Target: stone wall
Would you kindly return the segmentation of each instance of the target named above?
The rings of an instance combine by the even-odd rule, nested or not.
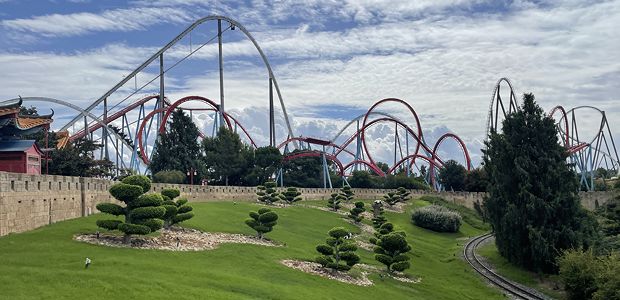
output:
[[[4,172],[0,172],[0,237],[15,232],[22,232],[60,221],[89,215],[97,212],[95,204],[103,202],[116,202],[108,193],[109,187],[115,182],[101,179],[85,178],[50,175],[32,175]],[[245,201],[252,202],[256,200],[255,187],[232,187],[165,184],[155,183],[152,187],[151,192],[159,192],[164,188],[178,188],[181,192],[181,196],[186,198],[191,202],[226,201]],[[441,197],[449,201],[472,208],[475,202],[482,202],[485,193],[451,192],[432,192],[413,190],[411,196],[433,195]],[[615,195],[611,192],[580,192],[580,198],[584,207],[591,210],[605,203]],[[304,200],[325,200],[339,189],[301,188],[302,196]],[[380,199],[390,190],[376,189],[353,189],[357,198],[374,200]]]

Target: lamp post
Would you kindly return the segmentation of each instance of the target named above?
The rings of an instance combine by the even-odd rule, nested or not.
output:
[[[190,168],[187,172],[187,176],[191,177],[190,178],[190,185],[193,185],[193,180],[194,176],[198,175],[197,174],[197,173],[196,169],[192,168]]]

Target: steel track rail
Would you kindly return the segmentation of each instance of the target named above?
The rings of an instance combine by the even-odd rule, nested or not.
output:
[[[463,253],[464,259],[480,274],[487,279],[493,284],[515,296],[519,299],[532,300],[548,300],[546,298],[527,290],[496,273],[481,262],[475,252],[476,248],[487,239],[493,236],[492,234],[487,234],[475,237],[467,242],[464,248]]]

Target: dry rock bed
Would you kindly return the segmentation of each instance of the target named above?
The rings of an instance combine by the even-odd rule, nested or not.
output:
[[[281,245],[272,241],[250,236],[239,234],[203,232],[195,229],[172,227],[173,228],[160,230],[160,235],[151,237],[147,236],[132,236],[131,244],[123,244],[123,236],[108,234],[100,234],[98,239],[96,234],[81,234],[73,236],[75,240],[92,244],[114,247],[121,247],[143,249],[151,249],[175,251],[194,251],[211,250],[217,248],[220,244],[225,243],[250,244],[266,246],[273,246],[277,247]]]

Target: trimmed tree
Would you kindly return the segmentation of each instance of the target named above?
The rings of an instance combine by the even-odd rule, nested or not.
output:
[[[274,212],[267,208],[262,208],[255,212],[250,212],[249,215],[251,218],[246,219],[245,223],[257,232],[257,238],[263,239],[264,234],[272,231],[274,226],[277,224],[278,215]]]
[[[375,200],[372,205],[373,218],[372,219],[373,225],[376,229],[380,228],[383,224],[387,222],[387,220],[385,216],[384,215],[383,202],[380,200]]]
[[[314,260],[325,268],[330,268],[334,271],[347,271],[360,261],[360,257],[355,253],[357,247],[353,241],[349,239],[351,233],[342,227],[335,227],[328,231],[329,236],[326,240],[326,243],[318,245],[316,249],[321,255]]]
[[[399,197],[399,202],[405,202],[409,200],[410,193],[406,188],[402,187],[398,187],[397,190],[397,194]]]
[[[187,205],[188,200],[184,198],[179,199],[175,201],[174,199],[180,195],[180,191],[177,189],[170,188],[168,189],[164,189],[161,193],[164,200],[163,207],[167,210],[163,217],[165,229],[173,225],[190,219],[195,215],[192,213],[193,207]]]
[[[391,273],[395,271],[401,272],[410,267],[409,258],[410,257],[405,254],[410,251],[411,247],[406,240],[406,236],[404,232],[392,232],[380,236],[376,242],[376,246],[374,250],[376,260],[386,265],[387,271]],[[385,225],[390,223],[386,223]]]
[[[348,203],[353,200],[355,196],[354,193],[349,185],[346,185],[340,189],[340,195],[342,195],[342,200],[343,200]]]
[[[332,193],[328,202],[327,206],[333,210],[333,211],[337,211],[341,206],[340,207],[340,203],[342,199],[342,195],[338,193]]]
[[[394,226],[391,222],[386,222],[377,228],[374,234],[374,237],[369,238],[370,243],[377,245],[378,242],[381,237],[381,236],[394,232]]]
[[[388,192],[387,194],[382,197],[384,197],[384,201],[389,205],[392,206],[399,202],[400,200],[400,195],[396,192]]]
[[[556,258],[564,249],[588,247],[592,228],[589,227],[592,222],[581,207],[577,193],[579,185],[577,178],[566,161],[567,155],[566,149],[558,143],[557,130],[554,120],[546,115],[536,103],[532,94],[524,94],[522,109],[508,116],[503,122],[502,133],[491,132],[484,154],[484,167],[490,181],[488,195],[484,201],[484,206],[488,213],[488,217],[495,233],[497,247],[501,255],[514,264],[538,272],[557,272]]]
[[[279,194],[276,189],[276,183],[272,181],[270,181],[265,183],[265,185],[263,185],[257,186],[257,201],[262,202],[270,205],[280,199]]]
[[[279,198],[289,204],[293,204],[295,202],[302,200],[301,193],[294,187],[289,187],[283,192],[279,195]]]
[[[117,216],[124,216],[124,221],[118,220],[99,220],[96,222],[99,227],[111,230],[118,230],[124,233],[124,243],[128,244],[133,234],[144,235],[161,229],[165,221],[161,220],[167,210],[162,206],[163,200],[161,195],[156,193],[148,194],[143,194],[151,188],[151,182],[146,176],[138,175],[131,175],[122,180],[122,182],[111,186],[109,192],[116,199],[124,203],[125,207],[112,203],[101,203],[96,206],[99,211]]]
[[[364,217],[360,214],[366,211],[366,210],[363,202],[359,201],[354,204],[355,206],[350,211],[348,217],[354,220],[355,223],[359,223],[363,218]]]

